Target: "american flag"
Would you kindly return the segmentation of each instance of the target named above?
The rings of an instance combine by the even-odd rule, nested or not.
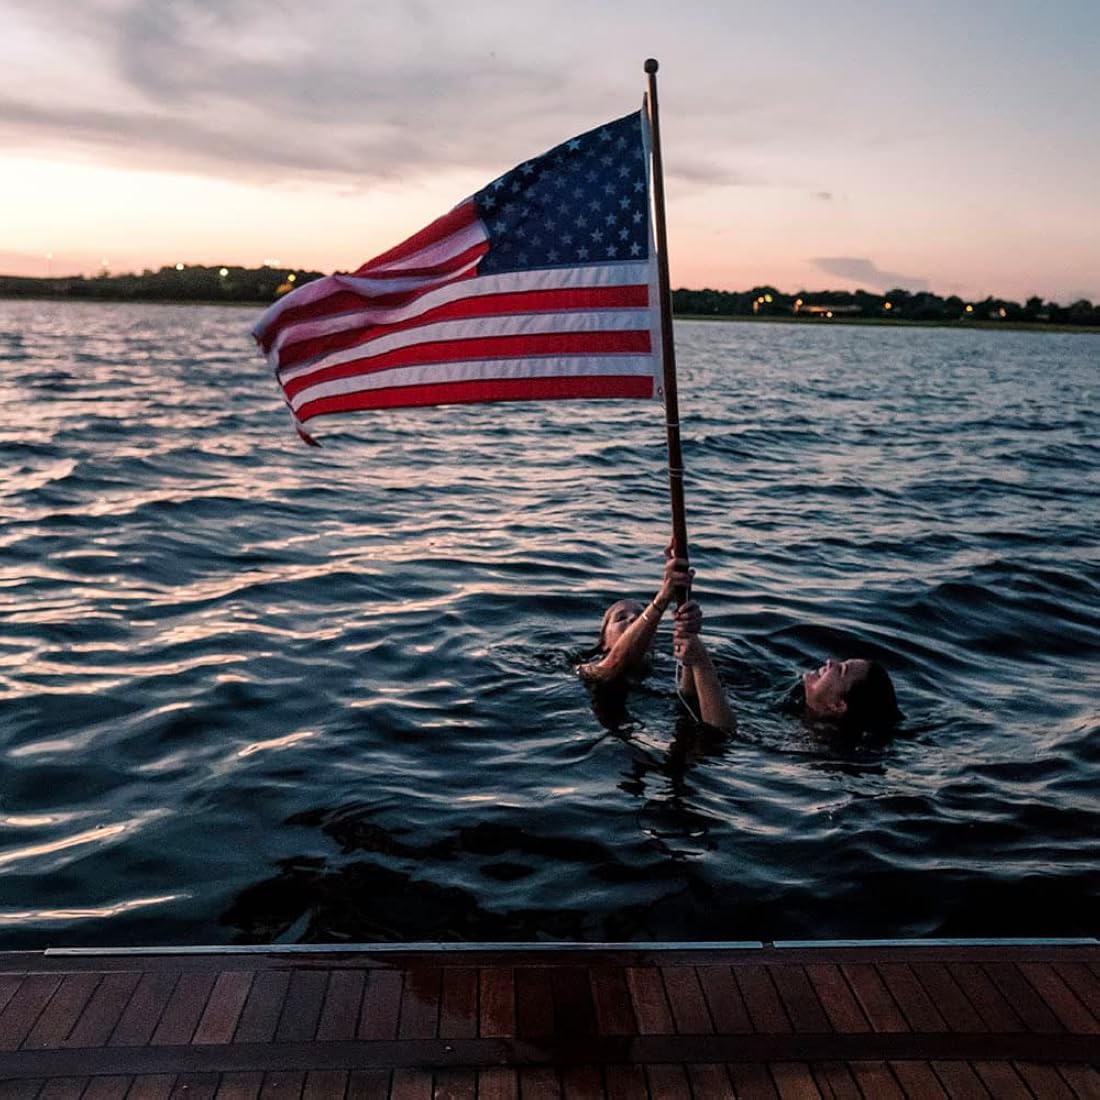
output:
[[[409,239],[369,261],[352,274],[335,274],[306,284],[276,302],[262,316],[252,332],[273,369],[300,433],[312,443],[303,426],[316,418],[368,409],[495,401],[576,398],[648,398],[660,395],[659,368],[660,325],[655,255],[650,226],[648,131],[644,110],[579,135],[510,170]]]

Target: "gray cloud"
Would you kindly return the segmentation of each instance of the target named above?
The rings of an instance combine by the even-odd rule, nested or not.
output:
[[[496,173],[577,131],[627,109],[620,88],[594,76],[581,51],[567,64],[532,35],[521,17],[484,0],[468,0],[458,21],[450,5],[415,2],[365,8],[351,0],[327,0],[320,15],[303,4],[274,0],[85,0],[76,6],[65,0],[0,0],[43,35],[58,75],[77,48],[96,90],[74,101],[72,80],[52,78],[48,71],[36,83],[0,73],[0,131],[10,147],[94,148],[102,160],[130,167],[195,171],[252,182],[322,175],[341,185],[361,186],[380,180],[425,178],[443,167]],[[670,151],[676,179],[693,188],[744,182],[702,138],[709,120],[692,114]]]
[[[902,288],[914,291],[927,290],[929,285],[925,278],[881,269],[870,259],[851,257],[812,258],[810,262],[821,270],[864,286],[880,289]]]

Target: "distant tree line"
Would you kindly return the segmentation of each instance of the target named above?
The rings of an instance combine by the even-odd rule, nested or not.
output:
[[[673,309],[679,315],[715,316],[800,317],[826,320],[852,318],[910,322],[992,321],[1100,326],[1100,308],[1087,299],[1080,299],[1065,307],[1033,295],[1024,304],[991,296],[981,300],[966,300],[954,295],[944,298],[927,291],[911,292],[899,287],[880,295],[866,291],[801,291],[790,295],[771,286],[759,286],[747,291],[731,291],[677,289],[673,291]]]
[[[866,291],[801,291],[789,295],[769,285],[743,291],[677,289],[673,291],[673,309],[679,315],[837,320],[848,319],[909,322],[1000,322],[1100,326],[1100,308],[1084,298],[1065,306],[1034,296],[1023,303],[992,297],[969,302],[957,296],[942,297],[927,291],[911,292],[899,287],[880,295]],[[57,298],[85,300],[187,302],[231,302],[266,305],[287,291],[321,277],[321,272],[269,267],[175,265],[133,274],[41,278],[0,276],[0,297]]]

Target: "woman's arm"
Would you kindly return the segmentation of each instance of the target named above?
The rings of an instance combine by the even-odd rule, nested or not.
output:
[[[690,587],[692,572],[683,559],[670,559],[666,564],[662,583],[657,593],[647,606],[632,621],[604,655],[598,659],[578,665],[576,670],[582,679],[591,682],[606,683],[616,680],[633,668],[641,665],[644,661],[660,621],[677,587]]]
[[[688,693],[684,686],[688,683],[699,705],[700,719],[708,725],[727,732],[733,732],[736,728],[736,719],[728,704],[725,693],[708,651],[699,634],[701,615],[696,606],[695,615],[681,615],[689,605],[679,610],[674,633],[674,656],[684,667],[684,674],[681,680],[681,689]]]

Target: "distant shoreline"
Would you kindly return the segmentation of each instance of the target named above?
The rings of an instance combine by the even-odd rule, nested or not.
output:
[[[928,291],[912,292],[899,287],[882,294],[862,290],[801,290],[791,295],[768,285],[742,291],[678,288],[672,291],[673,314],[683,319],[714,321],[751,321],[827,325],[921,326],[1052,332],[1100,332],[1100,307],[1083,298],[1064,306],[1032,295],[1024,304],[994,296],[968,302],[954,295],[944,298]],[[0,300],[99,301],[122,303],[230,305],[263,309],[299,287],[324,277],[321,272],[289,268],[194,265],[180,264],[135,273],[39,277],[0,275]]]
[[[958,330],[1009,331],[1047,333],[1055,332],[1100,334],[1100,325],[1087,325],[1050,322],[1022,322],[1003,320],[929,320],[888,319],[861,317],[823,317],[712,315],[675,312],[674,319],[712,322],[730,322],[754,324],[781,324],[815,326],[858,326],[888,328],[938,328]]]
[[[716,323],[779,324],[816,327],[853,326],[888,328],[934,328],[956,330],[1004,331],[1046,333],[1100,334],[1100,326],[1037,321],[1021,322],[1006,320],[914,320],[910,319],[839,316],[835,317],[779,315],[750,316],[731,314],[702,314],[686,312],[674,312],[674,319]],[[214,306],[244,309],[265,309],[271,302],[227,299],[112,297],[77,297],[61,294],[5,294],[0,290],[0,302],[50,302],[101,305],[125,304],[163,306]]]

